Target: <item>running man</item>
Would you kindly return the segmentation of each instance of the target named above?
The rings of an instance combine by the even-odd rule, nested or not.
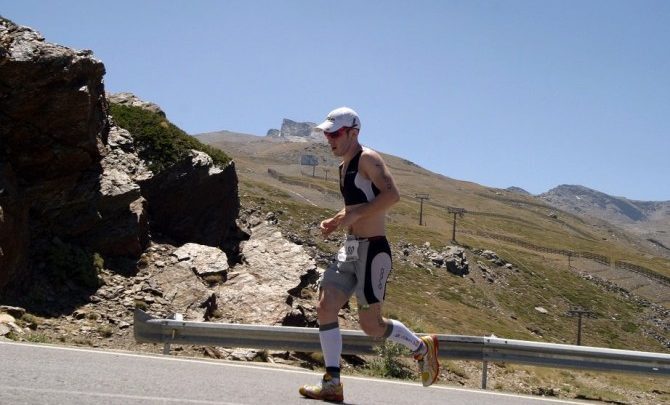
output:
[[[368,335],[375,337],[385,337],[410,349],[418,363],[423,386],[429,386],[437,380],[439,374],[438,353],[438,341],[436,336],[417,336],[399,321],[382,318],[381,314],[387,280],[392,268],[391,250],[385,232],[385,214],[400,198],[398,189],[386,165],[378,153],[359,144],[358,137],[361,125],[358,114],[350,108],[342,107],[330,112],[325,121],[315,128],[324,133],[334,155],[342,159],[339,169],[341,190],[345,207],[334,216],[321,222],[320,227],[324,237],[339,229],[346,230],[347,237],[338,253],[337,262],[326,269],[320,288],[320,294],[317,309],[320,339],[326,370],[320,385],[303,385],[298,392],[302,395],[309,398],[340,402],[344,400],[342,384],[340,380],[340,358],[342,350],[342,338],[338,322],[338,312],[355,293],[358,302],[360,327]]]

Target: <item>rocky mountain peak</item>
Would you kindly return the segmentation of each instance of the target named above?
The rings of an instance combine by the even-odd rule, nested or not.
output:
[[[617,197],[579,185],[560,185],[538,196],[556,208],[579,215],[585,215],[603,220],[627,230],[644,238],[658,247],[665,252],[669,251],[670,241],[670,201],[640,201],[632,200],[622,197]]]
[[[298,122],[284,118],[282,124],[281,129],[272,129],[268,130],[267,135],[269,137],[297,142],[316,141],[323,140],[321,136],[313,132],[313,128],[317,125],[312,122]]]
[[[646,213],[637,206],[634,202],[622,197],[616,197],[579,185],[560,185],[539,196],[553,205],[561,207],[567,207],[569,211],[583,212],[588,214],[598,210],[602,211],[610,216],[614,216],[633,221],[640,221],[647,218]]]
[[[505,189],[508,191],[523,195],[527,195],[528,196],[532,195],[531,193],[522,188],[516,186],[512,186]]]

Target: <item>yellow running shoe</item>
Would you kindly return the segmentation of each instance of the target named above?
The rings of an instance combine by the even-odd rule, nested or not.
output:
[[[416,355],[415,358],[417,360],[423,386],[427,387],[433,384],[439,378],[439,368],[438,355],[439,343],[436,335],[432,335],[428,336],[422,336],[421,339],[424,343],[426,345],[427,351],[424,355]]]
[[[299,389],[299,393],[304,396],[309,398],[333,402],[344,402],[343,389],[343,384],[341,383],[335,384],[332,380],[330,374],[326,373],[319,385],[304,385]]]

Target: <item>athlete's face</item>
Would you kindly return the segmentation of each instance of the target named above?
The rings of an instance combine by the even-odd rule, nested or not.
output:
[[[333,132],[324,132],[332,151],[334,155],[340,157],[345,155],[351,146],[353,139],[353,132],[352,128],[343,127]]]

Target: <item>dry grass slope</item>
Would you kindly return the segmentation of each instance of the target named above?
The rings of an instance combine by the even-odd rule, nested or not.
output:
[[[402,192],[402,199],[389,214],[389,236],[395,252],[394,270],[387,294],[386,315],[400,319],[417,331],[469,335],[492,335],[518,339],[565,343],[575,343],[576,320],[566,315],[572,308],[585,308],[595,313],[595,318],[585,320],[582,341],[584,345],[670,353],[668,320],[658,322],[658,309],[670,308],[670,286],[663,286],[659,279],[670,277],[670,261],[660,256],[644,241],[606,224],[594,222],[551,208],[538,199],[450,178],[430,172],[401,158],[384,155]],[[332,251],[333,245],[320,242],[315,227],[319,220],[341,207],[337,182],[337,162],[323,144],[277,142],[252,136],[213,133],[200,137],[201,141],[223,149],[235,159],[240,179],[240,195],[246,204],[262,202],[266,209],[280,211],[280,224],[290,224],[290,231],[314,242],[321,250]],[[662,401],[670,398],[662,380],[632,377],[602,377],[587,373],[550,370],[528,374],[522,366],[503,365],[498,371],[499,388],[516,390],[504,375],[526,373],[540,385],[557,386],[564,384],[563,393],[571,397],[619,401],[628,397],[608,385],[622,383],[642,386],[661,393]],[[399,253],[407,245],[423,246],[427,242],[437,250],[452,243],[453,215],[448,213],[448,207],[465,208],[465,215],[457,218],[456,240],[467,249],[472,273],[466,277],[458,277],[428,266],[417,267],[415,262]],[[517,269],[498,275],[494,283],[489,282],[478,273],[477,262],[482,260],[473,249],[491,249]],[[660,277],[653,279],[615,268],[616,260],[644,267]],[[321,164],[314,169],[298,165],[301,154],[317,155]],[[418,226],[419,202],[415,193],[431,193],[423,206],[423,226]],[[609,259],[610,266],[584,255],[566,255],[554,251],[586,253]],[[632,299],[628,292],[621,290],[621,285],[641,295],[643,299]],[[534,309],[540,306],[548,310],[547,315]]]

